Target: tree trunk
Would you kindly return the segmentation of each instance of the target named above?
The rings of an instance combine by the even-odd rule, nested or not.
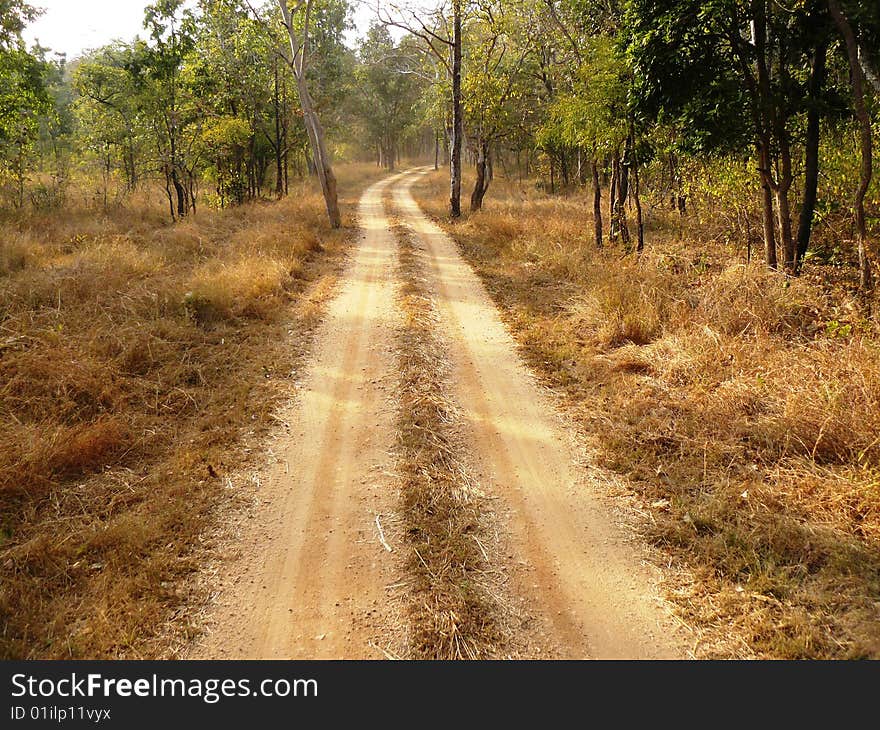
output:
[[[461,93],[462,37],[462,25],[461,0],[453,0],[452,89],[453,114],[452,139],[450,157],[450,213],[453,218],[461,217],[461,205],[462,159],[463,115]]]
[[[873,87],[876,93],[880,94],[880,77],[872,61],[863,46],[858,45],[858,54],[860,65],[865,76]]]
[[[171,181],[175,192],[177,213],[178,218],[182,218],[186,216],[188,209],[185,189],[179,178],[178,170],[172,166],[171,177]]]
[[[757,110],[756,125],[759,129],[759,151],[763,212],[762,219],[764,235],[766,262],[771,269],[776,269],[778,264],[773,216],[773,196],[774,186],[771,165],[771,149],[770,140],[771,114],[769,108],[771,98],[766,49],[766,5],[764,0],[758,0],[755,5],[755,19],[752,27],[753,41],[755,48],[757,76],[756,100]]]
[[[805,144],[805,168],[804,191],[798,227],[796,252],[795,273],[799,274],[804,257],[808,251],[817,196],[819,169],[820,111],[819,101],[822,87],[824,83],[826,70],[827,42],[820,42],[815,50],[808,87],[809,103]]]
[[[304,122],[310,142],[315,168],[320,182],[331,227],[338,228],[342,225],[338,202],[337,183],[326,147],[324,131],[314,107],[308,88],[306,74],[306,65],[308,54],[310,12],[313,0],[305,0],[302,39],[298,37],[286,0],[278,0],[283,20],[289,39],[291,51],[291,65],[297,83]]]
[[[620,166],[619,154],[616,150],[612,155],[611,164],[611,178],[609,196],[609,241],[614,242],[617,237],[617,229],[615,215],[618,182]]]
[[[176,222],[176,217],[174,201],[172,190],[170,172],[166,163],[163,170],[165,181],[165,185],[164,187],[168,201],[172,222]]]
[[[765,259],[768,267],[775,270],[778,266],[775,232],[772,188],[770,182],[770,158],[767,143],[762,143],[759,148],[761,170],[762,204],[762,220],[765,249]]]
[[[276,168],[276,183],[275,188],[276,198],[281,199],[284,195],[284,182],[282,137],[281,108],[279,74],[277,55],[273,63],[274,79],[274,93],[275,139],[274,148]]]
[[[860,171],[860,179],[854,199],[854,218],[857,236],[861,286],[864,291],[871,291],[874,285],[871,258],[868,242],[864,203],[864,199],[872,179],[872,137],[871,120],[864,100],[864,87],[857,42],[852,28],[837,0],[828,0],[828,6],[834,21],[845,41],[850,68],[854,107],[859,126],[859,138],[861,158]]]
[[[602,240],[603,236],[603,229],[601,205],[601,191],[598,164],[594,156],[591,166],[593,185],[593,206],[594,232],[595,244],[597,248],[601,248],[603,244]]]
[[[313,153],[314,164],[322,189],[329,221],[332,228],[341,228],[341,217],[338,204],[337,184],[325,143],[324,132],[313,106],[313,102],[306,86],[305,74],[301,74],[298,78],[299,89],[304,118]]]
[[[795,246],[792,226],[790,205],[788,193],[791,183],[780,185],[775,192],[780,239],[783,255],[783,266],[786,273],[793,274],[795,267]]]
[[[621,238],[625,246],[629,247],[630,239],[625,206],[629,193],[629,171],[631,147],[631,142],[627,140],[625,153],[628,158],[621,160],[619,153],[615,152],[616,174],[616,197],[612,198],[613,211],[612,216],[612,226],[613,232],[612,239]]]
[[[630,124],[630,137],[629,162],[631,167],[633,179],[632,198],[635,205],[636,214],[637,236],[637,240],[636,251],[641,252],[644,248],[644,234],[643,213],[641,203],[640,192],[639,164],[636,150],[636,146],[634,126],[634,122],[631,117]]]
[[[478,143],[478,148],[476,164],[476,182],[471,196],[470,205],[471,212],[474,212],[482,208],[483,199],[491,181],[491,162],[488,142],[482,141]]]

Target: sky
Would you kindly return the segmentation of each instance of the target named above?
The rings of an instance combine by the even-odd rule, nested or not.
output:
[[[25,37],[29,44],[37,41],[57,52],[65,52],[70,60],[86,50],[100,47],[113,40],[119,39],[127,41],[133,39],[135,35],[144,34],[142,26],[145,8],[150,0],[31,0],[32,5],[45,9],[45,13],[25,30]],[[356,3],[354,19],[358,29],[348,40],[353,43],[355,37],[365,31],[373,14],[369,3]]]

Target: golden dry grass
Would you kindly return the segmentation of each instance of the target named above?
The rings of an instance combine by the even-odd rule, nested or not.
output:
[[[697,649],[700,656],[759,656],[785,658],[880,657],[880,342],[876,326],[847,288],[827,284],[839,276],[817,266],[790,283],[758,264],[746,265],[733,249],[719,243],[703,243],[711,233],[686,222],[681,236],[658,215],[649,221],[648,249],[639,259],[612,247],[597,252],[592,245],[590,207],[582,196],[551,198],[498,182],[487,198],[486,210],[448,227],[502,309],[532,366],[562,393],[591,436],[605,465],[626,476],[647,512],[646,535],[699,579],[690,588],[669,587],[682,612],[703,634]],[[438,218],[444,217],[445,186],[441,176],[432,176],[417,189],[421,204]]]
[[[457,455],[462,450],[455,433],[456,411],[446,392],[447,367],[445,354],[436,334],[437,317],[425,285],[420,262],[413,249],[407,228],[397,227],[403,285],[399,303],[405,319],[397,336],[401,379],[397,447],[402,479],[402,505],[410,551],[405,565],[413,586],[409,616],[412,659],[482,659],[494,657],[502,638],[497,601],[487,585],[488,569],[486,522],[490,517],[485,498],[477,489],[466,466]]]
[[[342,231],[329,230],[321,199],[307,183],[281,203],[261,202],[221,212],[205,211],[175,226],[167,222],[164,207],[143,196],[105,212],[79,208],[4,220],[0,251],[0,652],[3,658],[99,658],[160,656],[166,650],[158,630],[186,601],[185,577],[199,564],[198,540],[228,496],[223,475],[241,465],[241,440],[267,430],[275,403],[321,310],[315,301],[294,308],[310,285],[326,291],[354,227],[350,215]],[[344,201],[376,173],[366,166],[341,171]],[[181,619],[175,629],[185,635],[189,628]]]

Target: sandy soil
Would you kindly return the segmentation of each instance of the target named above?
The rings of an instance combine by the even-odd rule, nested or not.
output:
[[[242,557],[228,568],[230,576],[213,610],[208,633],[192,653],[193,658],[382,658],[383,627],[388,626],[386,585],[393,583],[393,557],[381,544],[375,517],[393,514],[397,498],[390,476],[394,431],[393,376],[394,280],[388,275],[396,268],[397,243],[384,216],[382,199],[388,178],[369,188],[362,197],[359,213],[363,233],[315,338],[315,349],[301,381],[299,396],[279,418],[288,428],[272,446],[275,461],[260,478],[259,508],[243,538]]]
[[[465,439],[485,491],[495,497],[507,528],[503,569],[510,575],[510,592],[537,617],[529,643],[537,655],[582,658],[685,658],[687,637],[660,597],[658,577],[618,519],[601,473],[584,464],[574,433],[520,359],[514,343],[477,276],[463,260],[452,240],[424,216],[408,191],[420,173],[414,172],[385,179],[365,191],[358,215],[364,232],[342,277],[339,292],[330,303],[296,399],[279,417],[287,426],[270,448],[275,458],[260,477],[259,503],[238,548],[240,557],[224,567],[207,632],[190,654],[194,658],[382,658],[406,652],[401,590],[406,591],[397,551],[389,553],[381,543],[375,517],[382,515],[386,542],[397,548],[401,537],[396,515],[398,497],[393,460],[396,379],[394,349],[397,244],[382,201],[387,190],[394,190],[395,211],[412,231],[423,254],[453,372],[451,393],[464,412]]]

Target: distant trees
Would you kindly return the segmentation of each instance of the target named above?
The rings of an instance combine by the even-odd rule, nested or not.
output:
[[[142,111],[146,113],[155,138],[159,166],[163,175],[172,218],[183,218],[195,209],[195,147],[198,137],[197,125],[202,121],[188,97],[190,90],[183,82],[182,73],[185,60],[195,46],[195,21],[191,12],[183,7],[183,0],[160,0],[146,9],[145,26],[153,43],[138,45],[131,70]]]
[[[124,178],[125,191],[132,192],[138,184],[141,172],[138,161],[141,156],[144,131],[133,77],[130,72],[134,65],[134,48],[120,44],[106,47],[80,62],[74,71],[73,84],[78,96],[74,106],[75,115],[79,121],[78,136],[83,148],[100,159],[103,181],[103,198],[106,205],[111,172],[115,168],[121,168]]]
[[[529,49],[528,40],[521,35],[526,30],[513,11],[497,0],[485,0],[474,7],[468,26],[468,42],[465,49],[466,63],[462,94],[465,122],[470,133],[469,146],[474,158],[476,175],[474,187],[470,197],[470,211],[480,210],[493,176],[493,151],[496,145],[519,130],[524,119],[531,116],[531,110],[538,101],[524,68]]]
[[[438,166],[443,138],[450,169],[449,215],[459,216],[463,167],[473,164],[470,210],[476,212],[490,199],[494,173],[513,167],[522,179],[536,176],[551,193],[583,186],[592,188],[593,237],[597,246],[619,243],[625,252],[643,249],[646,213],[661,206],[691,215],[698,197],[731,196],[751,254],[753,237],[762,241],[766,264],[794,277],[814,251],[815,230],[828,234],[828,213],[840,206],[852,219],[835,237],[853,241],[862,289],[871,290],[878,273],[874,156],[878,121],[880,6],[855,0],[801,0],[785,6],[769,0],[527,0],[450,0],[423,12],[413,6],[383,10],[356,50],[344,44],[351,26],[349,0],[198,0],[156,0],[146,11],[144,37],[102,48],[81,59],[48,58],[45,49],[26,49],[20,31],[36,12],[21,0],[0,0],[0,184],[7,206],[50,200],[49,188],[63,189],[74,159],[104,205],[154,179],[163,184],[172,219],[190,215],[198,202],[232,206],[268,193],[280,197],[288,191],[290,174],[314,174],[320,181],[331,225],[341,224],[332,157],[344,150],[392,169],[405,152],[431,153]]]
[[[373,23],[360,47],[355,75],[354,102],[355,112],[368,142],[376,151],[378,165],[393,170],[399,155],[401,141],[409,128],[416,122],[421,84],[411,56],[407,53],[407,49],[396,44],[386,26]]]
[[[448,83],[439,85],[449,91],[444,100],[450,169],[450,216],[457,219],[461,214],[462,156],[465,132],[462,81],[463,76],[462,63],[467,8],[464,0],[452,0],[449,5],[444,3],[429,13],[407,9],[396,9],[396,14],[379,14],[383,24],[405,30],[423,43],[427,50],[445,72]]]
[[[343,44],[343,34],[350,28],[348,0],[304,0],[291,6],[284,2],[267,2],[260,8],[242,0],[200,0],[195,6],[182,0],[156,0],[145,9],[143,38],[111,44],[67,65],[64,60],[47,61],[43,49],[26,50],[21,31],[37,12],[21,0],[0,0],[0,184],[16,205],[24,205],[27,180],[37,171],[48,152],[37,147],[43,142],[55,157],[56,174],[68,162],[71,139],[76,141],[78,163],[97,182],[96,198],[105,204],[136,189],[144,181],[158,178],[164,188],[171,218],[177,220],[195,212],[202,182],[214,189],[205,196],[212,204],[231,205],[258,197],[270,183],[279,197],[287,193],[291,164],[299,173],[314,172],[321,181],[332,226],[340,224],[330,152],[321,118],[329,120],[331,129],[343,124],[345,101],[350,95],[355,54]]]

